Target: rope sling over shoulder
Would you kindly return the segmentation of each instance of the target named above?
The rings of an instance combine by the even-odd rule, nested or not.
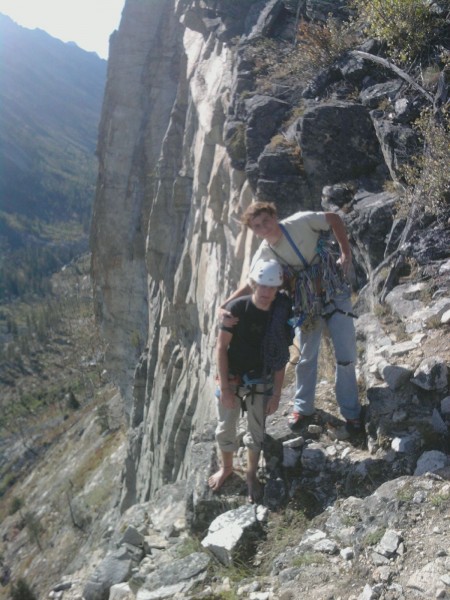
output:
[[[294,316],[291,320],[291,326],[305,328],[312,324],[319,316],[328,321],[337,312],[353,318],[358,318],[355,314],[336,307],[331,311],[323,311],[323,307],[334,303],[333,297],[348,286],[342,268],[338,265],[331,247],[329,234],[324,232],[319,235],[315,255],[309,264],[292,238],[284,224],[280,223],[279,225],[285,237],[299,258],[304,268],[296,269],[290,265],[270,246],[272,251],[282,263],[283,269],[289,284],[290,292],[293,297],[293,310]],[[317,256],[318,261],[313,263]]]

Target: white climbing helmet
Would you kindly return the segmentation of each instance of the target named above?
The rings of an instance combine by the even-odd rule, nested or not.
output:
[[[274,260],[267,260],[261,259],[256,261],[256,262],[251,269],[250,275],[250,279],[256,283],[261,285],[275,287],[281,286],[283,282],[283,272],[282,268],[278,262]]]

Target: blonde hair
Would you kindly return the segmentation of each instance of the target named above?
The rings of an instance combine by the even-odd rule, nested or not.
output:
[[[252,219],[259,216],[263,213],[266,213],[273,217],[278,218],[277,211],[275,204],[270,202],[262,202],[258,201],[251,204],[244,212],[241,218],[241,222],[244,226],[251,227],[250,223]]]

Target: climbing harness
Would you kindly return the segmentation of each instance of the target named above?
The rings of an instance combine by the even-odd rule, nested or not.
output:
[[[321,315],[322,318],[327,321],[335,314],[338,313],[355,319],[359,318],[357,317],[359,316],[350,311],[345,311],[337,307],[336,308],[336,304],[334,300],[330,300],[330,301],[324,304],[324,306],[326,306],[330,304],[334,304],[334,308],[332,311],[328,312],[323,312]]]
[[[250,398],[253,404],[255,397],[259,395],[268,397],[271,395],[273,388],[271,375],[265,377],[252,373],[244,374],[243,377],[229,373],[228,384],[233,387],[234,395],[239,399],[241,406],[241,412],[243,417],[247,409],[246,404],[247,399]],[[216,397],[220,398],[220,389],[219,386],[216,390]],[[216,378],[216,383],[219,383],[218,376]],[[263,389],[258,389],[258,386],[263,386]]]
[[[251,399],[252,404],[255,400],[255,396],[261,396],[270,397],[273,390],[272,381],[271,377],[254,377],[250,374],[244,374],[241,379],[241,383],[236,386],[235,394],[240,401],[241,406],[242,417],[247,409],[246,403],[248,399]],[[258,386],[263,386],[262,390],[258,389]]]
[[[329,234],[323,233],[319,236],[316,248],[316,253],[311,263],[307,261],[295,243],[284,224],[280,223],[280,227],[287,240],[301,261],[304,269],[296,269],[290,265],[271,247],[272,252],[282,261],[284,271],[290,284],[290,291],[293,296],[293,309],[294,315],[289,322],[294,327],[300,327],[305,330],[313,324],[315,320],[322,315],[323,301],[329,302],[335,294],[344,289],[347,285],[343,271],[337,263],[331,246]],[[313,263],[317,256],[318,262]]]

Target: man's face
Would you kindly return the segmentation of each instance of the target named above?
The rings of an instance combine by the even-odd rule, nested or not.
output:
[[[277,216],[273,216],[266,212],[263,212],[257,216],[251,218],[249,222],[249,226],[258,238],[265,239],[273,237],[277,233],[278,227],[278,221],[276,217]]]
[[[268,286],[259,284],[255,284],[254,293],[254,297],[257,305],[260,305],[260,307],[269,308],[275,298],[278,288],[279,287]]]

